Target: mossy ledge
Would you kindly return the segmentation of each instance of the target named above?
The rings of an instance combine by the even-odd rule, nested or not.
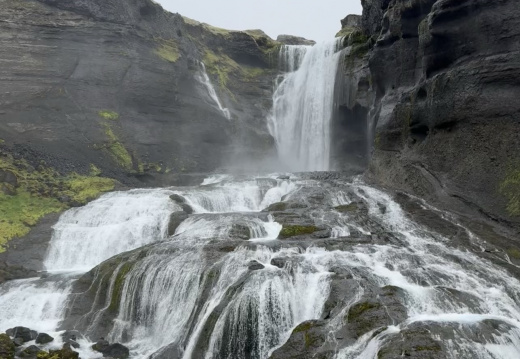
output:
[[[181,57],[178,46],[175,40],[171,39],[167,40],[163,39],[156,39],[158,46],[154,51],[156,55],[165,61],[172,63],[177,62],[180,57]]]
[[[36,225],[41,218],[48,214],[61,212],[73,206],[83,205],[99,196],[101,193],[113,190],[116,182],[112,179],[89,175],[81,175],[74,172],[64,176],[48,166],[43,161],[35,168],[23,159],[14,159],[12,155],[2,151],[0,155],[0,173],[4,174],[0,179],[0,252],[6,251],[10,240],[28,234],[32,227]]]
[[[286,239],[291,237],[309,234],[311,234],[318,231],[320,229],[315,226],[309,225],[283,225],[283,227],[279,235],[279,239]]]

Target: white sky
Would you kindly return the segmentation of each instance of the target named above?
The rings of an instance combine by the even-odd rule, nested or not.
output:
[[[154,0],[171,12],[177,12],[184,16],[219,27],[234,30],[261,29],[274,39],[280,34],[287,34],[300,36],[317,41],[331,40],[341,28],[340,20],[349,14],[361,14],[361,0]]]

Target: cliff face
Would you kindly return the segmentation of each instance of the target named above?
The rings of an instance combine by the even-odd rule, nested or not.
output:
[[[270,59],[270,52],[279,45],[261,32],[231,32],[197,23],[165,11],[158,5],[148,0],[115,1],[1,0],[0,26],[1,30],[0,65],[0,136],[4,149],[10,153],[30,153],[36,163],[41,160],[64,173],[73,171],[86,173],[92,163],[105,175],[133,185],[141,183],[159,183],[170,174],[210,171],[225,164],[222,159],[230,158],[242,140],[248,143],[249,155],[256,156],[272,149],[265,124],[261,121],[269,109],[274,64]],[[219,108],[202,81],[202,60],[213,83],[222,106],[230,109],[230,120]]]
[[[362,30],[367,37],[368,52],[362,53],[346,67],[347,81],[353,83],[352,88],[362,94],[349,100],[349,109],[362,108],[367,114],[366,123],[375,143],[370,165],[369,176],[381,184],[410,192],[454,210],[466,211],[471,208],[492,218],[497,218],[518,225],[520,212],[520,157],[520,116],[519,87],[520,64],[519,55],[520,45],[519,8],[516,1],[468,0],[419,0],[407,1],[363,0]],[[368,81],[359,81],[355,74],[366,68]],[[366,102],[367,82],[373,98],[370,104]]]

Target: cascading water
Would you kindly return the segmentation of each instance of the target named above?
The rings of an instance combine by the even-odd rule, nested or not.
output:
[[[420,224],[389,195],[352,178],[322,176],[319,180],[310,175],[271,175],[259,177],[212,175],[199,186],[126,191],[107,194],[83,207],[66,211],[56,223],[44,265],[48,272],[40,277],[7,282],[0,286],[0,331],[20,324],[58,336],[60,330],[75,328],[87,336],[78,350],[83,359],[97,358],[101,356],[89,348],[99,335],[130,347],[132,359],[275,359],[306,356],[333,359],[371,359],[405,357],[418,352],[421,358],[442,350],[442,358],[514,359],[520,357],[520,281],[495,262],[479,256],[482,241],[465,227],[448,218],[442,223],[457,229],[456,236],[468,238],[470,244],[458,245],[456,241]],[[276,140],[281,159],[297,171],[329,169],[330,120],[333,114],[333,84],[339,56],[337,41],[312,47],[286,46],[280,50],[280,67],[286,72],[276,90],[269,128]],[[221,111],[225,113],[203,68],[200,79]],[[428,342],[415,345],[413,334]],[[44,349],[61,347],[59,339]],[[512,266],[511,262],[497,255],[493,258]],[[172,230],[173,218],[183,219]],[[410,341],[412,349],[400,348]],[[433,213],[439,210],[424,206]]]
[[[287,72],[282,78],[273,95],[273,108],[268,125],[270,133],[275,139],[281,161],[292,171],[325,171],[330,169],[330,144],[331,120],[334,113],[334,86],[337,68],[340,57],[339,47],[342,39],[338,39],[331,42],[321,43],[311,47],[285,45],[280,51],[280,57],[281,69]]]
[[[196,75],[196,79],[204,86],[212,100],[213,100],[226,119],[231,120],[231,114],[229,109],[223,107],[221,102],[218,97],[214,87],[207,73],[205,65],[202,62],[200,63],[201,69],[200,73]]]

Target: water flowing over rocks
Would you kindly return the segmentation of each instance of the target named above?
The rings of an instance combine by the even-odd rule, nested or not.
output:
[[[283,34],[275,41],[260,30],[229,31],[167,12],[151,0],[0,0],[0,84],[0,189],[0,201],[14,201],[14,211],[25,212],[29,235],[0,232],[0,285],[0,358],[71,359],[129,358],[144,359],[270,359],[295,358],[344,359],[460,359],[508,359],[520,357],[520,251],[518,246],[519,184],[518,78],[519,8],[513,0],[363,0],[363,16],[346,16],[336,39],[322,44]],[[54,210],[32,218],[36,198]],[[104,176],[118,180],[107,188]],[[0,225],[15,223],[2,217]]]

